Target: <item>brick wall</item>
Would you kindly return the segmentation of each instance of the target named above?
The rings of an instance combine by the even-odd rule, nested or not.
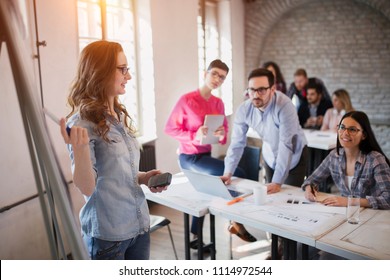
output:
[[[330,93],[339,88],[345,88],[349,91],[354,107],[367,113],[370,119],[379,142],[386,154],[390,156],[390,103],[390,1],[373,0],[369,1],[339,0],[317,1],[299,1],[277,0],[271,1],[259,0],[255,1],[251,0],[246,2],[246,68],[247,72],[269,60],[277,62],[280,67],[288,85],[293,81],[293,73],[298,68],[305,68],[310,76],[315,76],[323,79]]]

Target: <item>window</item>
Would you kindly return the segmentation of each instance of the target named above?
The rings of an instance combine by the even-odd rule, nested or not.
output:
[[[128,61],[132,78],[126,85],[126,94],[120,97],[121,102],[125,105],[136,126],[138,132],[138,136],[142,136],[145,142],[156,138],[155,110],[154,101],[154,92],[152,39],[150,25],[146,19],[136,17],[137,3],[143,1],[127,0],[78,0],[79,40],[79,45],[80,51],[89,43],[101,39],[118,42],[122,45]]]
[[[233,73],[232,64],[232,54],[230,30],[230,5],[229,1],[209,0],[199,0],[198,33],[198,46],[199,68],[199,86],[202,86],[204,82],[204,72],[211,61],[219,58],[229,66],[229,73],[225,81],[221,87],[212,93],[224,100],[226,116],[232,114],[233,110],[233,106],[232,77]]]

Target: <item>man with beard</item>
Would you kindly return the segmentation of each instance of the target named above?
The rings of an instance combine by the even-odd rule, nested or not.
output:
[[[309,83],[316,83],[319,89],[322,93],[322,98],[331,101],[329,93],[322,80],[318,78],[314,77],[308,78],[307,74],[305,69],[297,69],[294,75],[294,82],[290,86],[286,94],[286,95],[292,99],[295,105],[297,110],[298,110],[305,100],[306,102],[308,88],[307,87]]]
[[[275,90],[274,79],[272,72],[262,68],[254,69],[249,75],[248,80],[248,93],[250,98],[240,105],[236,112],[230,145],[225,158],[225,166],[223,179],[226,184],[230,184],[232,175],[238,164],[246,144],[246,135],[249,127],[256,131],[263,141],[262,152],[266,174],[267,190],[268,194],[279,192],[282,184],[287,184],[299,187],[303,182],[306,170],[307,155],[308,151],[307,146],[307,142],[299,122],[296,110],[290,99],[284,94]]]
[[[330,100],[323,98],[323,93],[322,93],[320,85],[313,81],[309,81],[307,88],[307,94],[306,98],[301,105],[298,111],[298,116],[300,124],[303,128],[314,129],[320,129],[322,125],[324,115],[329,108],[333,107],[332,103]]]

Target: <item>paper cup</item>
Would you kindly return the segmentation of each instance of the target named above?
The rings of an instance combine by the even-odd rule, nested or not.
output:
[[[254,200],[255,204],[258,205],[262,205],[266,204],[267,200],[267,187],[265,186],[255,186],[253,190]]]

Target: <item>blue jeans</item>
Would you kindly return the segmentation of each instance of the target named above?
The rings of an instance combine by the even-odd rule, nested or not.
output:
[[[150,256],[150,235],[148,231],[147,233],[141,234],[133,238],[121,241],[108,241],[96,238],[83,235],[83,239],[87,247],[89,256],[93,260],[148,260]]]
[[[217,176],[222,176],[224,171],[224,161],[211,157],[211,153],[204,153],[200,154],[195,154],[191,155],[185,154],[179,154],[179,160],[181,168],[190,170],[206,174]],[[197,234],[198,226],[197,228],[198,219],[204,219],[204,217],[198,218],[193,216],[191,229],[191,233]],[[241,167],[237,167],[233,175],[242,178],[246,178],[246,173]]]

